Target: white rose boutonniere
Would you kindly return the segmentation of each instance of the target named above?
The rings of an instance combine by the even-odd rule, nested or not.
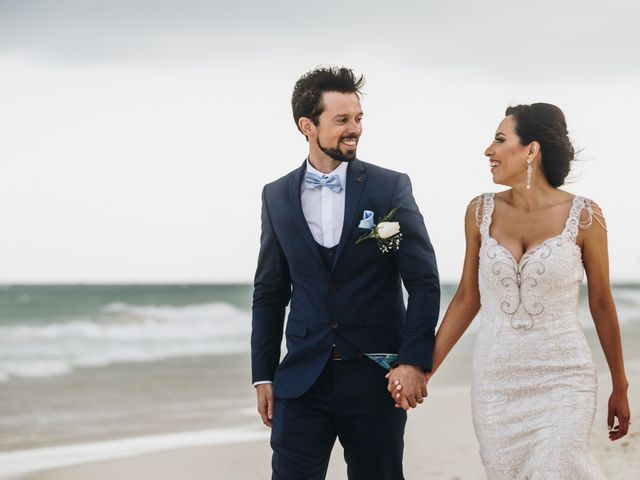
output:
[[[394,208],[382,218],[377,225],[373,225],[372,218],[373,214],[369,211],[365,211],[362,224],[367,224],[371,226],[371,230],[367,233],[361,236],[355,243],[358,244],[364,241],[372,238],[376,240],[379,248],[382,253],[386,253],[392,250],[398,250],[402,236],[399,222],[391,221],[397,209],[398,208]]]
[[[389,238],[399,233],[400,233],[400,227],[399,222],[380,222],[377,227],[377,231],[380,238],[385,239]]]

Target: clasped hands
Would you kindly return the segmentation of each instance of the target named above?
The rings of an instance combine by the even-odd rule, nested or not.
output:
[[[423,403],[428,394],[427,389],[427,383],[431,374],[426,374],[417,366],[403,364],[389,371],[385,377],[388,379],[388,390],[395,403],[396,408],[403,408],[406,412],[410,408],[414,408],[419,404]]]

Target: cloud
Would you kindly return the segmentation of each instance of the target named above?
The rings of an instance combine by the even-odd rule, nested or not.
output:
[[[640,57],[634,52],[640,38],[633,21],[640,16],[640,4],[632,1],[609,1],[605,7],[599,2],[541,0],[537,3],[500,0],[439,2],[401,1],[392,3],[377,0],[344,2],[332,0],[322,2],[293,0],[227,2],[195,0],[173,1],[115,0],[107,2],[96,0],[44,0],[27,2],[0,0],[0,50],[26,52],[51,61],[81,63],[128,61],[156,64],[214,64],[222,59],[250,62],[258,59],[279,66],[294,56],[332,61],[338,52],[345,58],[377,57],[380,62],[429,70],[447,69],[479,71],[491,75],[515,78],[544,78],[616,75],[620,72],[640,72]]]

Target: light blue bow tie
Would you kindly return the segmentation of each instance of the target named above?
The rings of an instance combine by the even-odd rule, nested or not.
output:
[[[326,187],[330,188],[333,192],[338,193],[342,190],[342,187],[339,175],[335,174],[331,175],[325,175],[321,176],[316,174],[312,172],[307,171],[305,175],[305,182],[308,187],[312,189],[322,187]]]

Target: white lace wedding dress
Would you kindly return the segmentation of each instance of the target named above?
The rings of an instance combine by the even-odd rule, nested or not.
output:
[[[517,263],[511,253],[490,236],[489,230],[494,206],[494,194],[484,194],[477,200],[482,241],[479,256],[479,286],[481,298],[480,327],[474,351],[472,388],[472,408],[474,425],[480,446],[480,453],[489,480],[533,480],[604,479],[602,470],[589,451],[589,439],[595,411],[597,380],[591,353],[578,320],[579,291],[584,273],[580,248],[576,244],[578,229],[590,225],[593,214],[590,200],[575,196],[563,232],[527,251]],[[580,215],[585,208],[587,221],[581,224]]]

